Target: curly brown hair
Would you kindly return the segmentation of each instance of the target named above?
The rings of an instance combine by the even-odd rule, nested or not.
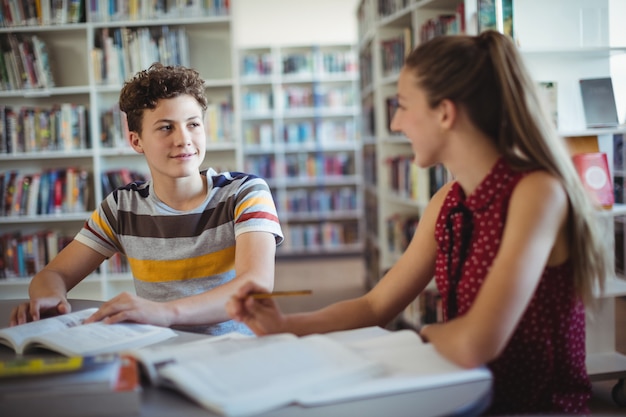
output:
[[[119,103],[120,110],[126,113],[129,130],[140,133],[144,110],[156,108],[158,100],[174,98],[183,95],[189,95],[195,98],[204,113],[207,107],[207,99],[205,94],[204,81],[196,70],[180,66],[165,66],[161,63],[155,62],[147,69],[139,72],[132,78],[124,84],[120,94]]]

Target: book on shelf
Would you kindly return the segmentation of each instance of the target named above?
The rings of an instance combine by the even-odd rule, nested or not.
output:
[[[89,179],[90,175],[86,170],[76,167],[70,167],[63,169],[51,169],[44,172],[36,172],[30,173],[17,170],[0,172],[0,216],[29,216],[65,213],[83,213],[89,209],[89,205],[91,187]]]
[[[151,1],[133,1],[116,2],[94,1],[87,3],[86,7],[89,7],[89,15],[91,20],[95,22],[103,22],[118,20],[148,20],[183,17],[220,16],[228,16],[230,13],[230,0],[222,0],[202,1],[198,0],[176,1],[155,0]],[[125,5],[125,7],[121,7],[111,6],[117,3]]]
[[[453,13],[440,14],[437,16],[429,19],[421,25],[419,29],[420,43],[425,42],[439,36],[460,34],[466,32],[464,4],[463,2],[459,2]]]
[[[413,44],[412,39],[412,29],[409,27],[405,27],[400,34],[391,37],[380,41],[380,48],[382,60],[382,66],[383,76],[388,76],[399,73],[404,63],[406,56],[411,52]]]
[[[13,359],[0,362],[0,407],[6,415],[14,417],[41,415],[56,417],[82,417],[97,416],[101,417],[138,414],[141,407],[141,387],[136,360],[130,356],[114,354],[68,358],[55,356]]]
[[[2,106],[3,113],[2,120],[4,127],[4,134],[0,136],[0,153],[13,153],[86,149],[91,147],[88,125],[88,110],[84,105],[68,103],[57,103],[48,108],[25,106],[20,106],[14,109],[9,106]]]
[[[228,334],[175,345],[154,346],[128,351],[136,358],[151,383],[177,390],[207,409],[222,415],[231,416],[253,415],[292,404],[297,404],[308,407],[412,391],[468,381],[487,380],[492,377],[486,368],[464,369],[441,357],[431,345],[423,343],[416,333],[410,330],[391,332],[378,327],[359,329],[298,337],[291,334],[283,334],[255,337]]]
[[[4,35],[0,37],[2,56],[0,60],[0,74],[2,78],[2,90],[12,90],[34,88],[45,88],[54,86],[50,63],[50,57],[45,42],[38,35],[21,33]]]
[[[496,30],[512,37],[514,36],[513,19],[513,0],[478,0],[478,10],[477,15],[478,19],[478,31],[481,32],[487,30]]]
[[[557,82],[553,81],[541,81],[537,83],[537,85],[540,99],[544,107],[547,112],[550,119],[555,127],[558,128],[558,86]]]
[[[392,122],[396,111],[398,107],[398,99],[397,95],[396,95],[385,98],[386,119],[386,123],[387,129],[390,134],[399,134],[393,131],[391,127]]]
[[[168,328],[144,324],[130,323],[125,323],[106,324],[102,322],[83,324],[84,320],[93,314],[98,309],[92,308],[53,317],[50,317],[16,326],[0,329],[0,343],[12,349],[18,354],[24,354],[37,349],[42,349],[59,353],[66,356],[89,355],[117,352],[124,350],[150,345],[176,336],[175,332]]]
[[[410,0],[379,0],[377,7],[377,13],[380,18],[392,15],[401,11],[407,8],[410,4]]]
[[[45,230],[35,233],[24,234],[20,232],[9,232],[0,235],[0,278],[14,278],[31,276],[38,272],[52,259],[58,254],[59,250],[66,246],[73,238],[73,236],[66,236],[58,231]]]
[[[599,206],[605,209],[610,209],[614,203],[614,192],[606,153],[602,152],[588,152],[586,153],[579,153],[572,156],[572,159],[585,189],[595,205]]]
[[[613,86],[611,77],[602,77],[604,78],[582,79],[579,80],[582,101],[584,112],[586,127],[589,128],[615,127],[619,125]]]
[[[403,253],[407,248],[412,239],[420,219],[419,215],[403,215],[396,213],[387,218],[387,225],[388,247],[389,251],[393,253]]]
[[[438,164],[428,168],[429,186],[429,198],[431,198],[441,187],[447,183],[452,180],[452,175],[448,169],[442,164]]]

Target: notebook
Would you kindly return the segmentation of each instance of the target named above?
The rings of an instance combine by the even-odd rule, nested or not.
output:
[[[585,119],[587,128],[596,128],[617,127],[619,124],[616,107],[612,81],[610,77],[604,77],[605,78],[583,79],[579,80]]]

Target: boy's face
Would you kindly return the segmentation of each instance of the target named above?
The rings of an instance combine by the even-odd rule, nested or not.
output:
[[[131,144],[136,151],[144,154],[151,171],[153,179],[157,176],[173,178],[180,178],[197,174],[206,154],[206,136],[201,107],[193,97],[186,95],[173,98],[160,100],[154,110],[145,110],[143,115],[141,136],[136,132],[130,132],[130,138]]]

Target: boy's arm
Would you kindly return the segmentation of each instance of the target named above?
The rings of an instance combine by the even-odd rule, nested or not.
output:
[[[14,325],[40,319],[42,315],[50,315],[63,314],[71,311],[71,307],[67,301],[67,292],[75,286],[88,275],[94,271],[106,258],[102,255],[80,242],[73,240],[39,272],[33,277],[29,286],[29,302],[21,304],[12,311],[10,324]]]
[[[158,325],[167,327],[178,326],[206,325],[230,320],[225,308],[226,302],[244,282],[251,281],[257,283],[269,291],[273,290],[276,243],[274,234],[267,232],[248,232],[240,235],[236,241],[235,268],[236,276],[232,281],[196,295],[166,302],[157,302],[144,299],[128,293],[123,293],[102,304],[99,310],[86,321],[90,322],[104,320],[109,323],[128,321]]]
[[[171,325],[193,325],[222,322],[230,319],[225,308],[227,302],[240,286],[249,280],[272,292],[274,284],[276,241],[273,234],[266,232],[248,232],[240,235],[236,241],[235,267],[236,277],[231,281],[202,294],[172,302],[172,304],[177,304],[175,309],[176,313],[175,320]]]

